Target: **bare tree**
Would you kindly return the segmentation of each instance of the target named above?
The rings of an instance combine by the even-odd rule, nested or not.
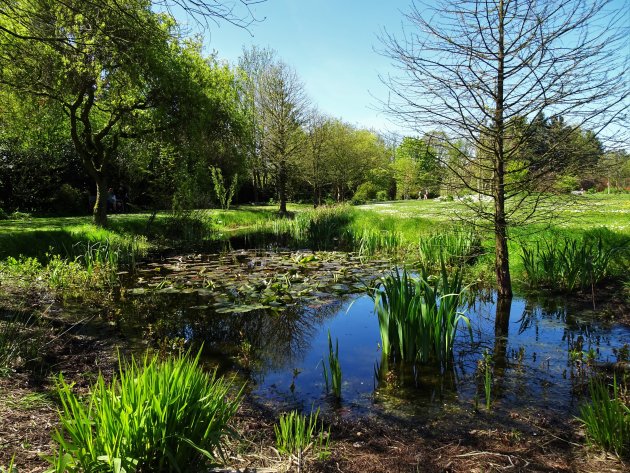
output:
[[[491,224],[495,237],[495,268],[499,296],[512,296],[508,251],[508,227],[538,215],[545,204],[550,176],[558,166],[554,145],[540,155],[523,153],[534,130],[535,118],[544,116],[548,119],[566,118],[576,133],[586,128],[603,137],[626,129],[613,126],[624,119],[628,106],[628,35],[622,11],[612,9],[612,0],[443,0],[422,6],[414,2],[406,18],[413,27],[399,38],[385,32],[382,38],[387,52],[402,72],[398,76],[385,79],[393,95],[385,107],[401,122],[430,138],[432,129],[450,151],[443,163],[457,178],[462,187],[478,196],[479,204],[472,206],[480,219]],[[516,126],[520,119],[524,126]]]

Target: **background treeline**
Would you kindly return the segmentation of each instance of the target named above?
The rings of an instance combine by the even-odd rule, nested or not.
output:
[[[200,41],[191,40],[170,15],[154,12],[149,1],[133,0],[122,3],[105,0],[87,4],[77,0],[51,4],[44,1],[20,0],[0,18],[0,206],[4,213],[17,211],[71,215],[93,212],[97,223],[105,223],[108,191],[127,194],[131,209],[182,209],[225,205],[225,192],[234,185],[234,202],[277,202],[284,213],[288,200],[317,204],[428,197],[484,191],[485,150],[462,141],[456,143],[437,132],[415,137],[403,137],[360,128],[318,112],[293,69],[268,49],[253,48],[244,52],[237,65],[227,65],[215,55],[205,55]],[[508,125],[508,140],[520,143],[508,167],[520,184],[547,166],[544,181],[531,179],[539,191],[567,192],[582,189],[627,189],[630,185],[630,157],[626,151],[608,152],[595,134],[557,118],[521,117]],[[466,163],[467,174],[457,162],[463,156],[474,157]],[[535,157],[545,155],[545,164]]]

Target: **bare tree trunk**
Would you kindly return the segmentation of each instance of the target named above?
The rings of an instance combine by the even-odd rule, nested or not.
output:
[[[494,147],[494,198],[495,202],[494,217],[495,241],[495,268],[499,298],[511,298],[512,294],[507,237],[507,225],[505,213],[505,166],[504,143],[504,62],[505,58],[504,43],[504,2],[500,0],[498,10],[499,19],[498,24],[497,82],[494,119],[495,132]]]

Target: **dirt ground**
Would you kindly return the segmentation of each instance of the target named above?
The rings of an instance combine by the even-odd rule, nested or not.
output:
[[[578,422],[573,419],[551,417],[547,414],[535,413],[524,415],[514,412],[470,412],[444,415],[437,421],[426,424],[415,424],[408,421],[372,418],[324,417],[326,428],[330,428],[330,457],[321,461],[308,454],[300,462],[280,456],[274,446],[273,425],[277,415],[252,399],[245,398],[235,420],[238,436],[228,442],[226,465],[214,471],[263,473],[297,471],[330,473],[335,472],[379,473],[384,472],[483,472],[490,471],[529,472],[630,472],[630,464],[587,447]],[[43,313],[48,322],[46,349],[37,368],[22,369],[0,379],[0,466],[7,466],[13,457],[20,473],[45,471],[48,465],[43,456],[51,454],[54,448],[51,436],[58,424],[57,404],[53,393],[54,373],[63,372],[66,380],[74,382],[76,389],[87,390],[100,371],[109,378],[117,367],[117,352],[127,352],[129,344],[110,321],[106,310],[95,308],[85,316],[70,322],[60,316],[61,308],[50,298],[31,296],[27,305],[31,310]],[[0,308],[11,304],[6,293],[4,298],[0,297]]]

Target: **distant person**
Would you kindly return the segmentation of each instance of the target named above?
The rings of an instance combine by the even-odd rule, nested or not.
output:
[[[428,198],[428,191],[429,190],[425,189],[424,194],[424,200],[427,200]]]

